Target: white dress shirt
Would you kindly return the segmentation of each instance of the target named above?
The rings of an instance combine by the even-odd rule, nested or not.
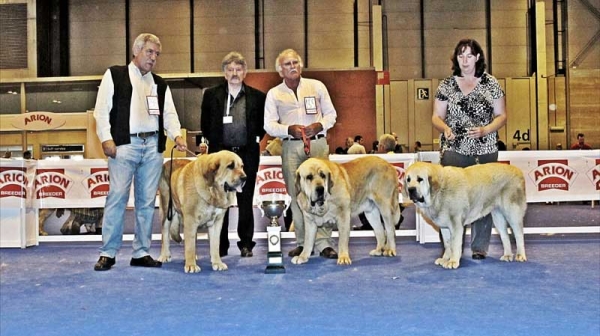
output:
[[[366,154],[366,150],[365,147],[358,143],[354,142],[352,146],[348,149],[347,154]]]
[[[130,109],[130,133],[149,132],[158,131],[158,115],[150,115],[147,108],[146,97],[152,94],[152,89],[155,83],[151,71],[142,76],[140,71],[132,61],[128,66],[129,77],[133,88]],[[106,70],[100,85],[94,110],[94,116],[97,124],[96,131],[101,142],[113,139],[110,132],[111,126],[109,120],[109,115],[113,105],[114,85],[110,69]],[[177,136],[181,136],[181,127],[169,87],[167,85],[163,113],[164,127],[169,137],[174,140]]]
[[[284,81],[277,86],[269,90],[266,97],[264,119],[264,128],[269,135],[282,138],[288,138],[288,127],[295,124],[307,126],[318,121],[323,125],[323,130],[320,134],[325,135],[327,130],[333,127],[336,121],[337,115],[326,87],[322,82],[313,79],[301,78],[297,91],[297,99],[293,90],[287,87]],[[305,108],[305,98],[315,98],[316,104],[316,113],[312,114],[307,114]]]

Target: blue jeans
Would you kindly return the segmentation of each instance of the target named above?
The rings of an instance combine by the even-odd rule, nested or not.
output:
[[[122,240],[126,207],[129,198],[131,185],[134,181],[135,233],[132,245],[133,249],[132,258],[139,258],[149,255],[152,233],[153,218],[155,210],[155,201],[160,177],[162,170],[163,156],[157,150],[158,135],[144,139],[131,136],[131,144],[117,146],[117,157],[108,159],[109,180],[109,189],[105,207],[102,230],[103,245],[100,249],[99,255],[114,258],[122,245]]]
[[[295,175],[296,171],[301,164],[309,158],[305,155],[303,142],[298,140],[284,140],[282,147],[282,171],[288,194],[291,196],[291,208],[295,231],[297,246],[303,246],[305,236],[303,215],[297,203],[296,197],[297,193],[295,189]],[[319,252],[328,247],[334,247],[334,240],[331,238],[332,228],[323,226],[317,229],[317,236],[315,242],[315,249]],[[318,158],[328,159],[329,149],[326,138],[321,138],[316,140],[311,140],[311,157]]]
[[[486,255],[489,247],[493,222],[491,214],[489,214],[477,220],[471,224],[471,249],[473,253],[481,253]],[[498,152],[485,155],[481,155],[477,157],[462,155],[453,151],[445,151],[442,156],[440,163],[444,166],[454,166],[463,168],[477,164],[483,164],[493,162],[497,162],[498,156]],[[441,233],[440,231],[440,238],[442,242]]]

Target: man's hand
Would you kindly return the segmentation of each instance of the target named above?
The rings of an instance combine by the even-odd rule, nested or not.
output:
[[[294,138],[299,139],[303,138],[302,137],[302,129],[305,127],[301,125],[290,125],[288,128],[288,134]]]
[[[116,158],[116,152],[117,154],[115,142],[112,140],[108,140],[103,142],[102,141],[102,146],[104,154],[108,157],[113,158],[113,159]]]
[[[181,152],[185,152],[187,150],[187,146],[186,142],[181,136],[177,136],[175,139],[176,146],[177,150]]]
[[[305,133],[308,138],[315,136],[323,130],[323,127],[321,123],[317,122],[305,127]]]
[[[302,137],[302,129],[304,129],[305,135],[309,138],[314,136],[321,132],[323,129],[322,123],[317,122],[307,126],[297,125],[290,125],[288,128],[288,134],[294,138],[299,139],[303,138]]]

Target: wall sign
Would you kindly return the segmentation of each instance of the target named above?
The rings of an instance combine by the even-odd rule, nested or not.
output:
[[[55,129],[62,127],[66,122],[66,118],[62,115],[57,113],[47,112],[30,112],[22,114],[15,115],[11,123],[13,127],[23,130],[34,131],[39,131]]]
[[[42,153],[57,152],[84,152],[84,145],[82,144],[77,144],[73,145],[41,145],[41,149]]]
[[[417,99],[420,100],[429,100],[429,88],[417,88]]]

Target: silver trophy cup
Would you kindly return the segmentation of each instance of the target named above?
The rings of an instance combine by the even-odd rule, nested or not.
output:
[[[267,260],[268,264],[264,273],[270,274],[281,273],[285,273],[285,269],[283,265],[283,256],[281,250],[281,228],[278,221],[279,217],[284,214],[288,207],[291,199],[287,196],[286,200],[263,200],[260,204],[260,208],[263,216],[270,218],[270,223],[267,227],[268,249]]]
[[[261,207],[262,213],[263,211],[263,216],[270,218],[270,222],[269,226],[279,226],[278,219],[286,211],[287,207],[285,200],[271,200],[269,201],[262,201]]]

